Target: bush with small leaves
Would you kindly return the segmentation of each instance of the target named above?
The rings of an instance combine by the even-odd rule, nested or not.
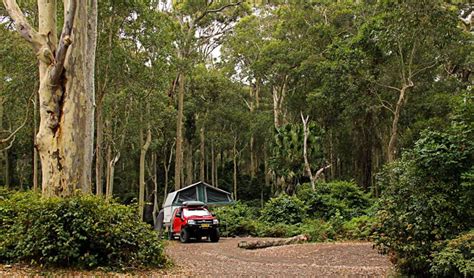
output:
[[[64,198],[42,198],[37,194],[28,192],[11,194],[8,198],[0,198],[0,262],[23,262],[51,266],[93,268],[101,266],[115,268],[138,267],[146,266],[161,267],[166,263],[162,243],[158,239],[157,234],[146,224],[139,219],[134,208],[107,201],[101,198],[88,195],[81,195]]]
[[[454,239],[445,241],[441,244],[442,248],[439,252],[435,252],[433,258],[430,270],[430,273],[435,276],[442,277],[474,277],[474,230],[460,235]]]
[[[345,219],[350,219],[365,214],[365,210],[370,207],[372,201],[369,196],[360,189],[358,185],[353,182],[341,181],[332,181],[334,182],[322,183],[318,183],[314,192],[309,185],[305,184],[297,191],[297,195],[308,207],[308,212],[309,216],[325,219],[326,221],[332,218],[338,213]]]
[[[270,199],[265,205],[261,212],[260,220],[267,222],[271,224],[292,224],[301,223],[306,217],[307,206],[299,199],[295,196],[290,196],[285,194],[281,194],[280,196]]]
[[[474,129],[470,126],[462,124],[455,124],[452,128],[444,132],[426,131],[416,143],[413,149],[404,153],[401,159],[387,166],[379,176],[378,181],[384,190],[377,216],[377,223],[374,235],[375,242],[383,252],[391,254],[393,259],[403,273],[422,275],[428,275],[433,261],[433,252],[436,252],[439,244],[471,229],[474,222],[474,202],[473,204],[474,172],[473,164],[474,158]]]
[[[256,210],[238,201],[232,205],[228,206],[224,206],[218,207],[213,210],[220,222],[220,231],[221,235],[226,236],[255,235],[257,230],[256,225],[252,220],[256,218]]]

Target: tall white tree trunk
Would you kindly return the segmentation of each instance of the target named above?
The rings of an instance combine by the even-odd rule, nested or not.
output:
[[[236,143],[237,145],[237,140],[234,136],[233,153],[233,186],[234,196],[234,200],[237,200],[238,196],[237,195],[237,150]]]
[[[315,189],[315,180],[313,175],[312,174],[311,168],[309,163],[307,151],[307,144],[309,133],[308,120],[309,122],[309,115],[305,118],[301,112],[301,117],[303,125],[304,137],[303,145],[303,149],[304,165],[307,176],[310,178],[311,185],[313,192]]]
[[[182,177],[183,159],[183,127],[184,101],[185,85],[185,81],[184,74],[179,74],[178,106],[178,111],[176,129],[176,140],[175,163],[175,190],[179,190],[182,186],[181,181]]]
[[[64,22],[61,38],[57,42],[56,21],[56,0],[38,0],[39,24],[39,32],[32,28],[18,6],[15,0],[3,0],[6,10],[14,21],[21,36],[30,42],[39,60],[40,74],[39,102],[40,106],[40,123],[37,136],[36,145],[42,164],[42,188],[44,196],[67,196],[73,194],[76,189],[90,193],[93,139],[94,91],[94,75],[93,71],[95,55],[96,26],[97,4],[94,0],[82,1],[74,0],[64,1]]]
[[[152,128],[148,127],[146,140],[142,147],[141,146],[140,159],[139,180],[139,199],[138,203],[139,209],[139,215],[140,219],[143,219],[144,208],[145,184],[145,162],[146,154],[150,146],[152,138],[151,137],[151,129]]]
[[[205,181],[205,136],[204,127],[201,127],[200,130],[200,172],[200,181]]]

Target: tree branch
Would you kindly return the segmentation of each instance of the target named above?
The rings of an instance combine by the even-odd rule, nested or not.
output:
[[[47,44],[46,38],[36,31],[28,22],[26,18],[18,5],[15,0],[3,0],[3,3],[9,15],[13,20],[15,22],[16,28],[20,35],[32,45],[33,49],[37,52],[39,52],[41,48]]]
[[[58,86],[59,80],[64,68],[64,64],[66,56],[67,51],[72,42],[70,38],[72,32],[76,11],[77,4],[77,0],[70,0],[69,5],[66,12],[66,15],[61,35],[59,43],[58,51],[56,53],[55,59],[55,63],[51,71],[50,76],[51,86]]]
[[[28,118],[30,106],[30,101],[34,95],[34,92],[27,102],[27,108],[26,112],[25,117],[21,125],[15,130],[7,137],[2,139],[0,139],[0,145],[9,141],[13,138],[12,142],[13,140],[14,142],[16,134],[25,126],[28,121],[29,117]]]
[[[437,65],[438,62],[436,60],[435,62],[431,64],[419,69],[415,71],[410,75],[408,80],[409,80],[412,84],[411,79],[414,77],[418,74],[424,71]]]
[[[240,5],[242,3],[240,0],[239,2],[228,4],[216,9],[211,10],[207,10],[202,13],[199,17],[194,20],[194,24],[196,24],[201,20],[208,14],[212,13],[216,13],[222,11],[227,8]],[[211,3],[212,5],[212,2]]]

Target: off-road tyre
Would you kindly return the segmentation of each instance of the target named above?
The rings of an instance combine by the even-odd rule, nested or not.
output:
[[[212,231],[211,232],[209,236],[210,241],[213,242],[218,242],[220,238],[219,230],[217,229],[216,229]]]
[[[183,243],[188,243],[190,240],[191,235],[188,229],[186,228],[182,228],[181,232],[180,233],[180,241]]]

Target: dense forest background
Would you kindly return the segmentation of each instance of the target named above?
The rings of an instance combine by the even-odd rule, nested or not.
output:
[[[113,196],[127,203],[138,198],[142,171],[146,198],[151,203],[156,189],[159,204],[167,192],[201,180],[234,193],[235,199],[257,203],[283,192],[292,194],[299,185],[315,181],[352,180],[365,191],[377,197],[382,190],[375,179],[385,164],[400,157],[402,150],[412,148],[424,129],[444,131],[461,104],[472,101],[472,33],[467,18],[473,7],[460,1],[316,1],[298,4],[232,3],[215,8],[199,1],[169,3],[151,1],[100,1],[96,70],[94,174],[95,194]],[[2,136],[0,178],[7,187],[22,189],[37,188],[41,180],[34,148],[38,120],[36,94],[38,84],[36,60],[28,45],[19,38],[4,10],[0,8],[1,35],[0,50],[0,125]],[[33,23],[37,12],[35,1],[20,1]]]
[[[214,208],[220,221],[220,232],[224,236],[286,237],[305,234],[312,240],[371,240],[403,273],[449,277],[473,276],[474,171],[473,40],[474,6],[466,1],[417,0],[395,1],[244,1],[240,2],[212,1],[107,0],[70,2],[65,13],[59,12],[63,2],[18,0],[28,21],[65,27],[56,53],[54,34],[39,34],[40,47],[36,54],[20,35],[36,44],[27,34],[28,24],[15,22],[0,5],[0,179],[6,189],[0,187],[0,262],[24,262],[45,265],[90,267],[165,266],[164,246],[147,223],[157,222],[156,216],[168,192],[202,181],[231,192],[237,202],[232,206]],[[66,101],[82,105],[65,125]],[[95,18],[98,18],[95,72],[93,55],[82,51],[95,49]],[[11,15],[17,11],[15,1],[3,0]],[[72,45],[68,23],[77,15]],[[45,16],[48,12],[59,14],[57,22]],[[55,152],[49,151],[47,142],[60,145]],[[76,129],[84,128],[83,132],[75,132],[70,123],[77,123]],[[77,36],[87,34],[87,46]],[[39,80],[46,66],[50,74]],[[45,129],[50,137],[37,135]],[[79,67],[67,67],[81,60]],[[79,80],[75,87],[66,86]],[[38,150],[44,165],[40,165]]]

